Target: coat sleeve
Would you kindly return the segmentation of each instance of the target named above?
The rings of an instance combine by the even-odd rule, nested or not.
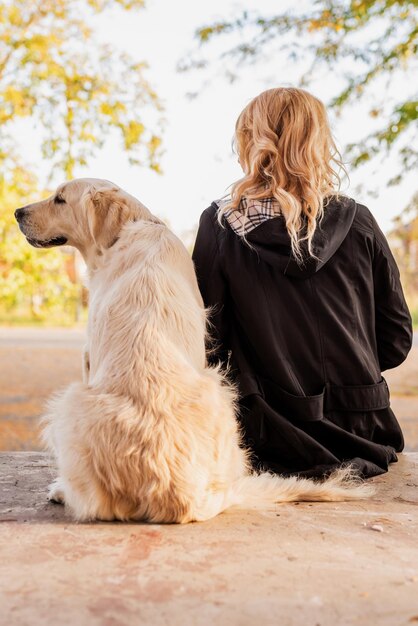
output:
[[[195,267],[199,287],[205,306],[208,310],[208,320],[207,359],[210,364],[214,364],[220,361],[225,365],[228,360],[229,344],[228,337],[229,333],[228,306],[228,285],[221,266],[221,258],[217,236],[218,228],[216,214],[217,208],[214,204],[202,213],[192,256]]]
[[[373,272],[374,276],[375,314],[376,334],[379,362],[382,371],[396,367],[404,361],[412,346],[412,320],[406,303],[401,284],[399,271],[386,239],[376,222],[373,219],[375,239]]]

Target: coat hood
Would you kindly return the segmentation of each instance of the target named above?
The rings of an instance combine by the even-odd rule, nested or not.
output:
[[[285,224],[284,218],[280,215],[263,221],[246,235],[246,239],[261,259],[282,271],[285,275],[301,279],[310,277],[321,269],[336,252],[348,234],[356,214],[356,204],[354,200],[340,196],[338,200],[332,198],[325,208],[323,219],[318,225],[313,238],[313,249],[315,257],[310,256],[307,252],[307,247],[303,241],[302,247],[304,262],[298,263],[292,254],[290,239]]]

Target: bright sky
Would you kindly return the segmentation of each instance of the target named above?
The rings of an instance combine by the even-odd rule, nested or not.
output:
[[[298,77],[297,69],[287,62],[285,56],[279,58],[273,55],[263,61],[262,65],[253,65],[243,69],[240,80],[230,84],[222,77],[217,78],[193,101],[186,97],[187,92],[195,90],[208,76],[205,71],[181,74],[176,71],[177,62],[195,47],[194,32],[198,26],[239,13],[242,6],[249,10],[271,13],[290,5],[289,0],[259,0],[255,1],[215,0],[204,2],[189,0],[148,0],[146,10],[124,13],[116,10],[96,18],[97,33],[102,40],[113,43],[139,60],[146,60],[150,66],[148,77],[164,104],[167,124],[163,139],[165,153],[162,161],[163,175],[129,165],[119,144],[110,142],[80,175],[111,179],[137,197],[154,212],[168,221],[177,234],[183,235],[195,226],[202,211],[214,200],[222,196],[228,186],[242,174],[231,149],[231,142],[235,121],[239,113],[249,100],[262,90],[274,86],[295,84]],[[376,164],[378,170],[374,175],[371,169],[351,173],[352,181],[348,193],[367,176],[372,176],[379,190],[379,197],[356,196],[358,201],[368,204],[384,230],[390,229],[392,219],[407,203],[415,190],[410,175],[399,187],[386,189],[385,182],[393,174],[394,164],[393,159],[382,166]],[[372,127],[373,120],[367,115],[367,108],[363,105],[347,113],[343,118],[333,121],[334,132],[340,145],[366,134]],[[310,89],[325,102],[331,94],[336,79],[327,72]]]

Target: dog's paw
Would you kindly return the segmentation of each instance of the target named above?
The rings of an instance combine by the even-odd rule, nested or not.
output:
[[[57,479],[49,486],[48,497],[47,497],[50,502],[61,504],[65,504],[64,492],[63,487],[59,479]]]

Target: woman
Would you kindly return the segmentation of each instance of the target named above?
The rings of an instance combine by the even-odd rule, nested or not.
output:
[[[202,215],[193,256],[203,300],[210,309],[210,361],[226,364],[240,392],[239,416],[245,444],[251,448],[255,467],[281,473],[320,477],[344,462],[350,462],[367,478],[387,471],[388,464],[397,460],[396,451],[403,450],[403,435],[389,402],[389,391],[381,372],[400,365],[410,351],[412,335],[411,319],[401,288],[398,270],[386,240],[368,208],[338,193],[341,159],[333,140],[324,104],[303,89],[279,88],[263,92],[249,103],[237,119],[235,141],[244,176],[232,186],[231,197],[211,204]]]

